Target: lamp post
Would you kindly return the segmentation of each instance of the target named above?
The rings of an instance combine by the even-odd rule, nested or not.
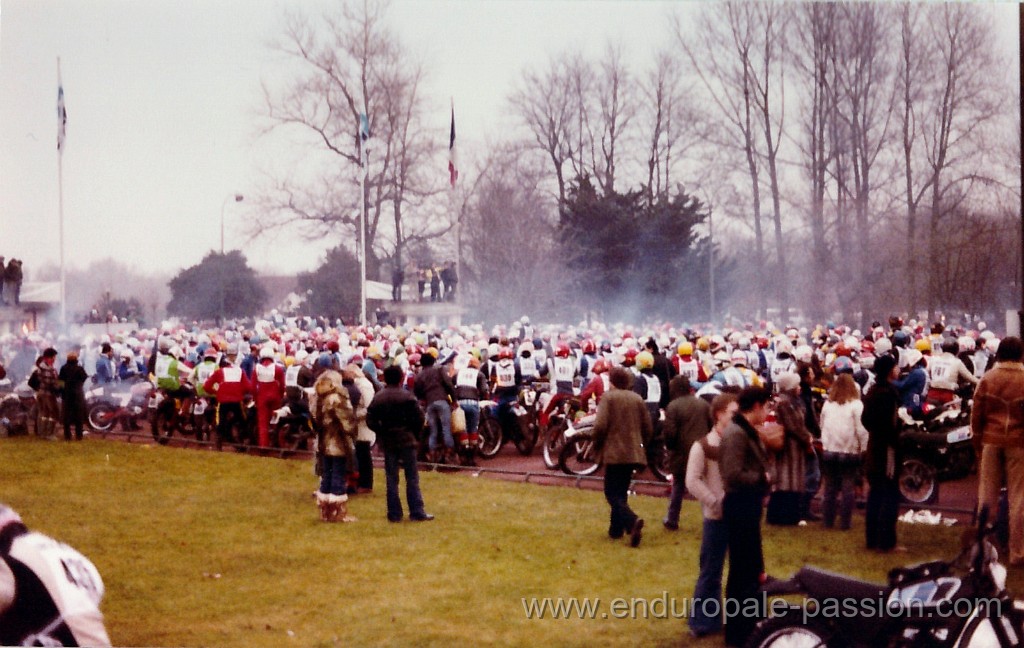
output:
[[[233,198],[235,202],[241,202],[245,197],[241,194],[234,193],[236,194],[230,194],[226,196],[222,204],[220,227],[220,252],[223,256],[225,252],[224,236],[225,226],[225,209],[229,199]]]
[[[224,239],[224,231],[225,221],[224,217],[225,209],[229,199],[233,197],[235,202],[241,202],[245,197],[241,194],[236,193],[227,195],[222,203],[220,230],[220,252],[222,260],[225,252]],[[224,305],[225,299],[224,280],[225,280],[223,272],[220,277],[219,286],[219,293],[220,306],[219,310],[220,320],[219,324],[224,322]]]

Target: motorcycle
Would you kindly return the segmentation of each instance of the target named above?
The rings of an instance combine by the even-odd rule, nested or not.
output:
[[[26,381],[22,381],[9,392],[0,397],[0,431],[5,436],[22,436],[30,434],[30,428],[34,429],[36,421],[36,403],[35,392],[28,386]]]
[[[803,595],[806,599],[798,604],[774,597],[768,607],[773,615],[759,622],[746,644],[747,648],[764,648],[790,646],[842,646],[850,648],[882,646],[939,646],[948,648],[1001,647],[1020,646],[1024,640],[1024,602],[1014,601],[1005,588],[1007,569],[999,563],[997,551],[988,539],[993,533],[986,508],[981,511],[976,538],[951,561],[934,561],[890,570],[887,585],[862,581],[809,566],[803,567],[789,580],[768,582],[761,587],[763,602],[772,597]]]
[[[316,433],[307,402],[304,400],[286,404],[273,412],[270,422],[271,438],[276,447],[293,451],[311,449],[311,439],[315,439]]]
[[[898,478],[901,495],[906,502],[917,505],[932,504],[938,500],[940,481],[959,479],[971,473],[974,467],[976,459],[968,413],[958,399],[942,405],[931,407],[925,405],[921,421],[912,418],[903,410],[899,411],[903,427],[900,438],[904,456]]]
[[[538,392],[531,387],[526,387],[519,391],[517,402],[511,407],[518,424],[511,430],[506,430],[498,418],[497,405],[494,401],[481,401],[481,418],[478,431],[480,436],[479,454],[485,458],[491,458],[497,455],[506,442],[511,441],[522,456],[531,455],[539,436],[538,407]]]
[[[194,391],[190,386],[182,384],[181,395],[175,396],[169,396],[164,390],[156,389],[149,400],[150,420],[153,438],[159,443],[165,446],[176,431],[183,435],[190,436],[195,436],[197,432],[194,415],[194,406],[196,402],[196,396]]]
[[[566,474],[582,476],[591,475],[599,469],[600,464],[596,457],[593,435],[593,425],[597,415],[589,415],[564,431],[565,441],[558,458],[558,466]],[[657,480],[665,482],[669,481],[671,473],[668,467],[670,454],[660,434],[656,433],[645,448],[648,469]]]
[[[143,417],[153,390],[153,385],[144,379],[109,387],[97,387],[86,393],[87,403],[87,421],[91,429],[98,432],[108,432],[120,421],[123,431],[133,431],[141,429],[139,419]],[[128,389],[122,389],[127,383]]]
[[[577,398],[566,398],[559,403],[555,410],[550,413],[547,426],[545,430],[542,451],[545,466],[550,470],[558,469],[558,458],[566,442],[566,432],[576,419],[581,409],[581,404]]]

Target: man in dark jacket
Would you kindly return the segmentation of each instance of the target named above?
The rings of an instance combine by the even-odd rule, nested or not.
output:
[[[426,512],[420,489],[417,462],[417,435],[424,425],[424,414],[415,397],[402,387],[403,372],[396,364],[383,369],[385,388],[375,395],[367,410],[367,425],[375,432],[384,452],[387,496],[387,517],[390,522],[400,522],[404,514],[398,491],[400,465],[404,467],[406,480],[406,497],[410,512],[410,519],[414,521],[429,521],[435,517]]]
[[[668,508],[663,524],[665,528],[672,531],[677,530],[682,501],[685,490],[685,476],[690,449],[693,443],[707,435],[712,425],[711,409],[706,400],[696,397],[688,377],[680,375],[672,378],[669,384],[669,394],[671,399],[665,411],[665,420],[663,426],[664,441],[670,453],[669,468],[673,476],[672,486]]]
[[[68,351],[66,363],[61,367],[58,377],[61,392],[64,435],[66,441],[71,441],[71,426],[75,427],[75,438],[80,442],[83,438],[83,424],[86,417],[86,407],[84,389],[84,385],[88,378],[86,372],[79,364],[77,351]]]
[[[899,405],[899,392],[892,382],[898,374],[897,360],[889,355],[884,355],[875,361],[876,382],[865,396],[862,423],[869,433],[865,472],[870,487],[865,514],[866,548],[881,551],[899,551],[896,542],[896,527],[900,494],[897,478],[898,467],[902,462],[897,421],[897,412]]]
[[[430,427],[429,446],[432,461],[446,460],[452,463],[456,463],[455,445],[451,430],[451,412],[457,405],[456,393],[451,380],[447,373],[447,367],[436,367],[435,349],[431,349],[422,355],[421,361],[422,369],[416,378],[414,389],[415,396],[426,405],[426,417]],[[439,432],[443,434],[444,456],[439,453]]]
[[[725,592],[726,610],[730,610],[725,627],[725,642],[727,646],[743,646],[758,621],[758,592],[764,568],[761,534],[763,500],[769,487],[768,456],[758,431],[766,419],[766,405],[771,398],[771,392],[761,387],[747,387],[738,394],[739,411],[723,434],[720,453],[720,468],[726,494],[723,505],[723,516],[728,532],[729,573]]]

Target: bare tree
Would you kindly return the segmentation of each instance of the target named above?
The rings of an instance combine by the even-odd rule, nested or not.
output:
[[[751,74],[751,58],[756,47],[755,29],[750,10],[729,2],[726,6],[727,21],[720,20],[720,7],[704,8],[694,28],[684,28],[677,18],[674,23],[674,34],[702,87],[717,109],[716,116],[724,122],[721,128],[708,130],[708,143],[741,151],[747,169],[751,195],[751,211],[755,248],[753,263],[758,269],[767,267],[761,209],[760,182],[762,151],[754,97],[756,84]],[[757,313],[762,318],[767,310],[767,283],[762,272],[755,275],[758,298]]]
[[[512,94],[510,101],[514,110],[523,121],[535,146],[544,153],[550,162],[557,182],[557,196],[560,202],[566,198],[566,187],[565,166],[567,162],[573,163],[575,155],[573,145],[573,133],[571,123],[574,118],[581,120],[578,100],[573,94],[581,92],[582,74],[577,75],[575,89],[572,83],[573,75],[562,59],[552,57],[549,62],[547,70],[543,72],[524,70],[521,86]],[[582,142],[582,135],[576,141]]]
[[[368,266],[373,273],[379,257],[393,252],[378,244],[378,233],[386,206],[390,203],[394,220],[393,253],[400,257],[400,247],[406,238],[402,204],[410,198],[431,195],[430,186],[414,172],[425,163],[431,151],[418,120],[422,105],[419,87],[423,72],[385,24],[387,2],[367,1],[344,3],[337,12],[324,14],[317,22],[296,12],[286,17],[283,34],[273,47],[296,64],[296,73],[280,88],[264,84],[264,102],[268,125],[264,132],[287,130],[305,135],[311,153],[305,159],[321,162],[307,177],[272,177],[263,197],[256,228],[260,233],[290,226],[311,237],[331,236],[343,239],[357,233],[360,216],[359,175],[363,172],[358,131],[360,114],[367,113],[374,143],[362,200],[367,204],[366,243]]]

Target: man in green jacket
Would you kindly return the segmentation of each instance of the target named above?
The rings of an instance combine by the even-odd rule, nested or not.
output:
[[[677,530],[683,497],[685,493],[685,476],[689,453],[693,444],[708,434],[712,425],[710,405],[704,399],[696,397],[687,376],[679,375],[669,381],[669,395],[671,399],[665,411],[665,420],[663,426],[664,441],[670,453],[669,469],[672,475],[672,487],[667,512],[663,522],[665,528],[672,531]]]
[[[646,465],[645,443],[649,442],[653,432],[653,425],[643,399],[631,390],[632,376],[628,370],[617,366],[610,373],[609,377],[612,389],[603,396],[597,412],[594,428],[594,441],[597,458],[605,467],[604,494],[611,508],[609,536],[614,539],[621,538],[627,530],[630,535],[630,545],[635,548],[640,544],[644,522],[628,505],[628,490],[634,470],[641,469]]]

